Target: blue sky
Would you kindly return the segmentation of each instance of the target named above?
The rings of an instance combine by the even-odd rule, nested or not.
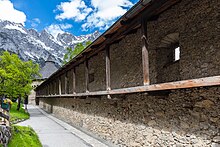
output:
[[[102,32],[105,30],[138,1],[139,0],[0,0],[0,19],[12,21],[24,24],[26,28],[34,28],[39,31],[45,29],[49,32],[55,35],[60,32],[65,31],[69,32],[75,35],[87,34],[98,30]]]

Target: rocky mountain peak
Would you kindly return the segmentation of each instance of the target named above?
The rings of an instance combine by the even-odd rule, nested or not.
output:
[[[74,47],[76,44],[81,42],[84,43],[88,41],[92,41],[96,39],[100,34],[100,32],[96,31],[93,33],[85,35],[75,36],[72,34],[66,32],[58,34],[56,38],[49,33],[45,30],[39,32],[34,29],[27,29],[21,24],[5,21],[0,20],[0,51],[3,50],[7,50],[11,52],[15,53],[19,55],[21,59],[26,60],[33,60],[33,61],[38,63],[42,66],[49,56],[50,56],[54,59],[57,64],[61,64],[62,62],[63,57],[66,52],[66,47]]]

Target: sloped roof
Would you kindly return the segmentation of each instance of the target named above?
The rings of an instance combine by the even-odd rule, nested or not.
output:
[[[43,77],[38,77],[35,79],[43,79],[41,80],[46,79],[49,77],[55,72],[59,69],[55,66],[55,62],[51,56],[50,55],[45,63],[45,66],[40,69],[40,71],[39,71],[42,76]]]

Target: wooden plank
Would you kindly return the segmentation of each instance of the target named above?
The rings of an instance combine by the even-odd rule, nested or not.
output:
[[[1,119],[0,123],[1,125],[5,125],[9,127],[10,127],[10,121],[9,123],[10,117],[10,116],[9,112],[1,108],[0,109],[0,117],[1,117],[0,121]]]
[[[50,94],[53,95],[53,82],[51,82],[50,85]]]
[[[73,82],[72,80],[73,84],[73,94],[77,93],[76,92],[76,81],[75,70],[75,66],[72,70]]]
[[[107,92],[109,90],[111,90],[111,86],[110,71],[110,47],[108,46],[106,46],[106,51],[105,49],[106,53],[105,55],[106,57],[106,88]]]
[[[110,90],[108,91],[101,91],[85,93],[70,94],[66,95],[54,96],[48,96],[42,95],[36,97],[40,98],[49,98],[64,97],[69,98],[85,96],[112,95],[124,94],[135,93],[145,92],[156,91],[170,90],[181,89],[192,88],[199,87],[218,86],[220,85],[220,76],[214,76],[212,77],[208,77],[196,79],[187,80],[172,82],[157,84],[142,86],[126,88]]]
[[[145,22],[143,17],[142,19],[141,30],[142,34],[141,38],[142,42],[142,59],[143,71],[143,75],[144,85],[148,85],[150,84],[149,73],[149,58],[148,51],[147,47],[148,49],[147,37],[147,33],[146,28],[147,30],[147,25],[146,20]]]
[[[59,95],[61,95],[61,77],[59,77]]]
[[[0,117],[4,117],[2,118],[9,120],[9,115],[7,115],[3,112],[0,112]]]
[[[56,78],[54,85],[55,83],[54,87],[55,91],[54,89],[55,93],[53,94],[57,95],[57,80]]]
[[[89,91],[89,74],[88,63],[88,59],[86,59],[84,63],[85,67],[85,81],[86,89],[86,93],[90,92]]]
[[[54,94],[57,95],[57,80],[55,80],[54,85]]]
[[[67,86],[68,82],[68,78],[67,73],[66,71],[65,76],[64,83],[65,81],[64,86],[65,90],[65,94],[68,94],[68,87],[67,89],[68,85]]]
[[[53,81],[50,86],[51,88],[51,95],[54,95],[53,91],[53,87],[54,83]]]
[[[50,95],[49,82],[46,87],[47,87],[47,94]]]
[[[48,87],[49,85],[49,93],[51,96],[52,92],[52,88],[51,90],[52,84],[53,83],[49,83]]]
[[[110,70],[110,46],[106,46],[106,50],[105,48],[106,54],[105,53],[106,59],[106,89],[107,91],[111,90],[111,85]],[[108,97],[106,98],[111,99],[111,96],[109,95],[106,96]]]

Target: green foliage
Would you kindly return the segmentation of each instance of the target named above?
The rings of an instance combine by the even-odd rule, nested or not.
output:
[[[27,61],[25,62],[20,59],[19,59],[18,55],[14,54],[10,54],[9,52],[5,51],[0,57],[0,95],[6,95],[10,97],[14,97],[23,96],[26,94],[29,94],[32,88],[31,85],[32,81],[37,74],[39,77],[39,68],[38,64],[35,64],[31,61]]]
[[[11,147],[42,147],[42,144],[41,144],[37,135],[34,130],[30,127],[20,126],[12,126],[12,137],[10,141],[8,146]]]
[[[63,65],[67,63],[72,59],[83,51],[86,47],[92,43],[93,42],[89,41],[85,43],[87,44],[83,45],[82,43],[78,43],[75,47],[74,49],[73,49],[69,47],[66,48],[67,52],[64,56],[63,63]]]
[[[13,125],[13,122],[15,122],[22,119],[26,119],[25,120],[30,118],[30,117],[29,113],[25,112],[25,110],[21,107],[19,111],[17,111],[17,103],[13,103],[11,106],[10,113],[10,121]]]

